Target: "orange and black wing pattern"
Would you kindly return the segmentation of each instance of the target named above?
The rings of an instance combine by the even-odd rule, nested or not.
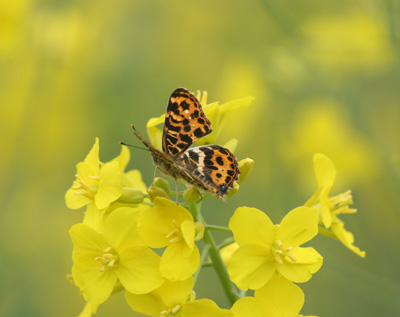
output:
[[[212,132],[211,123],[205,115],[202,107],[200,103],[194,95],[184,88],[179,88],[174,91],[170,97],[165,116],[165,120],[162,143],[164,152],[173,156],[179,156],[191,146],[195,142],[200,138]]]
[[[207,146],[201,146],[189,149],[180,158],[182,164],[185,168],[193,176],[193,182],[187,180],[195,185],[196,185],[212,192],[218,197],[223,198],[228,190],[233,187],[234,182],[238,179],[240,173],[235,156],[227,149],[218,145],[209,145]]]

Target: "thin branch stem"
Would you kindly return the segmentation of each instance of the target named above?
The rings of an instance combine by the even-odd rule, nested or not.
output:
[[[231,305],[233,305],[240,297],[237,292],[233,284],[230,280],[228,273],[221,257],[219,251],[213,238],[210,232],[207,228],[207,226],[200,212],[200,204],[191,204],[190,207],[191,212],[195,219],[203,224],[205,228],[204,233],[203,239],[205,244],[209,246],[208,253],[211,259],[214,268]]]

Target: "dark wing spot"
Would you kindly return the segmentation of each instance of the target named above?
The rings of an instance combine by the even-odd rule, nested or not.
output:
[[[198,123],[200,124],[204,124],[205,122],[203,118],[198,118]]]
[[[179,134],[179,138],[182,139],[180,140],[187,144],[192,144],[192,140],[191,137],[185,134]]]
[[[186,132],[189,132],[191,129],[190,125],[185,125],[183,130]]]
[[[216,159],[217,163],[222,166],[224,165],[224,161],[223,161],[222,157],[218,156]]]
[[[180,143],[176,145],[176,146],[182,150],[183,149],[188,145],[184,143]]]
[[[231,169],[234,170],[235,169],[235,165],[233,164],[234,163],[230,164]]]
[[[186,126],[187,125],[189,124],[189,120],[185,118],[182,122],[182,124]]]
[[[230,156],[227,157],[229,161],[233,162],[233,158]]]
[[[199,138],[200,137],[204,134],[203,133],[201,129],[200,128],[196,128],[198,129],[194,130],[194,135]]]
[[[228,175],[233,176],[235,175],[235,172],[232,170],[228,170],[227,173]]]
[[[180,126],[168,125],[168,130],[171,130],[176,132],[180,132],[181,128]]]
[[[178,139],[170,135],[169,136],[168,134],[167,139],[170,143],[175,144],[177,143]]]
[[[204,162],[205,166],[214,166],[214,163],[210,160],[205,159]]]
[[[229,184],[231,182],[232,178],[230,176],[226,176],[225,181],[225,182]]]
[[[220,154],[221,153],[225,155],[229,154],[228,153],[226,149],[221,147],[219,147]]]
[[[183,103],[182,101],[180,105],[182,108],[182,110],[188,110],[189,109],[189,105],[185,102],[187,101],[183,101]]]
[[[222,176],[222,174],[218,173],[216,175],[217,178],[221,178]]]
[[[195,110],[191,116],[195,118],[197,118],[199,115],[199,111],[197,110]]]
[[[208,128],[210,127],[206,125],[205,124],[204,129],[206,133],[211,129]]]

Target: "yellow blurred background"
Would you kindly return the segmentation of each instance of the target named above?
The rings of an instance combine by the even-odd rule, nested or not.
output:
[[[367,252],[366,259],[362,259],[335,241],[320,236],[311,242],[324,257],[322,269],[307,283],[301,285],[307,300],[301,313],[323,316],[400,316],[400,256],[398,244],[400,238],[400,4],[395,0],[371,1],[342,0],[327,2],[286,0],[157,1],[133,0],[99,1],[45,1],[14,0],[0,2],[0,150],[1,201],[5,204],[0,213],[0,316],[77,316],[84,303],[77,290],[65,279],[72,266],[72,245],[68,233],[70,226],[81,221],[83,212],[67,210],[63,196],[74,180],[75,164],[83,159],[98,135],[101,159],[106,161],[120,154],[119,140],[138,145],[130,128],[131,122],[144,133],[147,120],[164,113],[170,93],[177,87],[208,91],[209,101],[225,102],[239,97],[254,96],[253,104],[227,122],[220,140],[221,145],[233,137],[240,139],[236,153],[239,159],[250,157],[256,161],[253,173],[241,187],[240,192],[226,203],[211,198],[204,204],[203,215],[209,223],[225,225],[237,206],[246,205],[262,209],[277,223],[291,209],[304,203],[315,189],[312,159],[314,152],[324,153],[332,159],[339,173],[332,195],[352,188],[357,215],[342,216],[348,230],[354,232],[356,245]],[[223,307],[227,307],[227,301],[212,269],[204,269],[196,286],[198,297],[210,297]],[[127,305],[122,294],[118,294],[100,307],[97,316],[136,316]],[[148,153],[133,149],[129,168],[140,168],[147,185],[152,181],[153,167]]]

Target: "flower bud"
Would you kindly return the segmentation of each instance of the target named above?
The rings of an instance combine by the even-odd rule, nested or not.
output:
[[[238,182],[236,182],[233,184],[233,188],[229,189],[229,190],[226,195],[226,198],[230,198],[236,194],[239,190],[239,186]]]
[[[201,200],[201,195],[200,195],[198,190],[193,186],[189,186],[183,193],[183,197],[187,202],[192,203],[197,202],[200,198]]]
[[[250,174],[253,168],[254,162],[255,161],[249,158],[247,158],[238,162],[239,170],[240,170],[240,174],[239,178],[238,183],[242,183]]]
[[[122,203],[129,204],[137,204],[143,202],[143,194],[141,190],[137,188],[130,188],[124,187],[121,195],[118,199],[117,201]]]
[[[148,194],[151,201],[153,202],[156,197],[164,197],[168,199],[169,199],[169,197],[167,193],[162,189],[158,187],[152,186],[151,186],[148,191]]]
[[[166,180],[160,177],[158,177],[155,179],[154,186],[164,190],[165,192],[169,194],[171,191],[170,187],[170,183]]]

